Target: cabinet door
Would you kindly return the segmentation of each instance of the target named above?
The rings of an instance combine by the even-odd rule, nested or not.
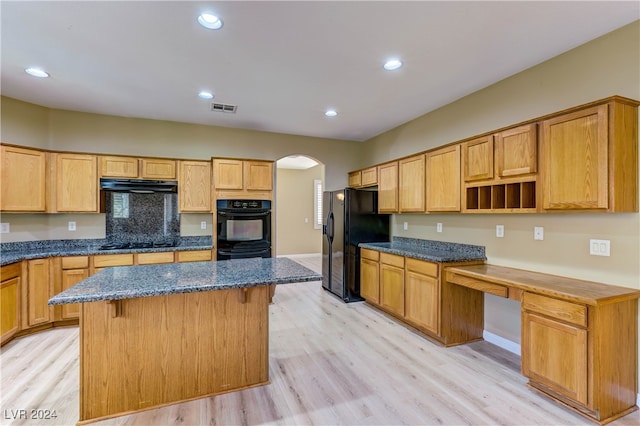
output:
[[[390,163],[385,164],[378,167],[379,178],[378,179],[378,209],[380,213],[398,213],[398,163],[395,161]]]
[[[262,161],[244,161],[244,186],[246,190],[267,191],[271,191],[273,188],[273,163]]]
[[[211,166],[210,162],[198,161],[179,161],[179,200],[180,212],[211,212]]]
[[[492,179],[494,176],[494,157],[493,136],[491,135],[466,142],[462,144],[462,157],[464,177],[465,182],[471,181]]]
[[[46,207],[45,198],[46,153],[34,150],[11,147],[2,145],[1,149],[2,163],[0,185],[1,191],[0,210],[5,211],[36,212],[44,212]]]
[[[365,258],[361,259],[360,295],[368,302],[379,304],[380,300],[379,293],[380,293],[379,270],[379,263]]]
[[[405,313],[404,292],[404,269],[386,264],[380,264],[380,305],[387,310],[398,315],[399,316],[404,317]]]
[[[208,261],[212,260],[212,250],[197,250],[195,251],[180,251],[176,252],[177,262],[189,262]]]
[[[350,172],[348,175],[348,186],[352,188],[358,188],[362,186],[362,175],[361,171],[357,171],[355,172]]]
[[[65,290],[73,286],[81,281],[89,277],[88,269],[76,269],[72,270],[62,270],[62,290]],[[80,304],[64,304],[62,307],[62,319],[72,319],[79,318],[80,308]]]
[[[98,189],[97,166],[97,157],[92,155],[66,154],[56,154],[56,210],[59,212],[98,212]]]
[[[460,145],[456,145],[431,152],[426,155],[427,166],[426,189],[427,211],[460,211],[461,207],[460,156]]]
[[[419,155],[399,161],[399,208],[400,212],[425,212],[425,155]]]
[[[608,105],[602,105],[542,121],[541,153],[543,162],[541,169],[543,176],[543,209],[606,209],[608,205]]]
[[[377,167],[373,167],[362,170],[361,175],[361,186],[373,186],[377,185],[378,181],[378,174]]]
[[[27,301],[28,325],[31,326],[51,322],[51,310],[48,305],[48,301],[51,296],[50,263],[48,259],[28,260],[28,290]]]
[[[522,374],[534,381],[585,405],[588,403],[587,338],[587,330],[524,311],[522,319]]]
[[[495,137],[495,171],[498,177],[508,177],[533,173],[537,172],[537,139],[536,124],[532,124],[510,129],[498,133]]]
[[[19,315],[20,289],[21,277],[15,277],[4,281],[0,285],[0,306],[1,312],[0,335],[0,342],[4,342],[13,336],[19,329]]]
[[[158,159],[148,159],[146,158],[141,160],[142,169],[141,176],[144,179],[155,179],[159,180],[166,179],[176,179],[176,160]]]
[[[100,177],[110,177],[135,178],[139,176],[138,167],[138,159],[131,157],[109,156],[99,156],[100,168]]]
[[[215,189],[236,189],[240,190],[243,189],[243,160],[219,159],[214,159],[213,163],[214,183]]]
[[[432,332],[437,334],[439,330],[439,325],[438,321],[439,315],[439,280],[434,277],[410,271],[407,270],[405,284],[405,318],[409,321]]]

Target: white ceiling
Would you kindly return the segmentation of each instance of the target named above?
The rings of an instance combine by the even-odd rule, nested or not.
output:
[[[137,117],[361,141],[365,140],[640,18],[640,1],[613,2],[521,2],[341,1],[272,2],[104,1],[37,2],[1,0],[1,94],[48,107],[130,117]],[[238,105],[237,114],[209,112],[209,102],[195,96],[205,88],[217,94],[213,101]],[[205,30],[195,20],[202,11],[212,11],[222,18],[225,26],[219,31]],[[393,55],[401,58],[406,65],[396,72],[383,71],[382,62]],[[52,75],[47,79],[37,79],[24,73],[27,66],[41,66]],[[340,114],[333,118],[324,117],[323,112],[331,106]]]

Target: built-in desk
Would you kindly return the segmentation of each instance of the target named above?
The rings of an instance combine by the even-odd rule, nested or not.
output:
[[[520,301],[522,314],[521,367],[523,375],[529,378],[529,386],[597,423],[605,424],[636,410],[636,397],[638,390],[638,306],[639,290],[498,266],[482,264],[446,268],[445,279],[447,283]],[[453,316],[464,317],[464,312],[453,312]]]

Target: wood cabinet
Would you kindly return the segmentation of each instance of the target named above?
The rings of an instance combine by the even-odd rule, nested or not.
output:
[[[439,310],[440,300],[439,291],[440,287],[439,282],[439,266],[435,263],[429,262],[411,258],[406,258],[405,297],[405,319],[416,326],[423,328],[435,334],[439,334]]]
[[[52,319],[52,307],[48,306],[48,301],[53,293],[49,259],[37,259],[27,261],[27,292],[26,296],[27,306],[27,326],[32,326],[49,323]]]
[[[179,161],[179,198],[180,212],[211,212],[211,163],[203,161]]]
[[[348,186],[352,188],[358,188],[362,187],[362,173],[359,169],[359,171],[350,172],[348,175]]]
[[[2,145],[1,150],[1,160],[0,187],[1,191],[0,198],[0,210],[7,212],[44,212],[46,208],[46,154],[42,151]]]
[[[132,178],[156,180],[167,180],[176,179],[176,160],[145,158],[139,159],[134,157],[116,156],[100,156],[100,177],[128,178]]]
[[[426,208],[428,212],[453,212],[460,211],[461,207],[461,146],[458,144],[452,146],[429,152],[426,155]]]
[[[89,256],[69,256],[61,258],[61,290],[63,291],[73,286],[83,280],[89,277]],[[80,304],[66,304],[60,306],[61,311],[60,315],[61,319],[75,319],[79,318]]]
[[[421,154],[413,157],[403,159],[398,161],[399,176],[398,181],[399,213],[412,212],[420,213],[425,211],[425,155]]]
[[[271,192],[273,189],[273,162],[253,160],[225,159],[214,158],[212,161],[213,167],[213,174],[214,188],[218,194],[218,198],[233,198],[237,196],[243,196],[251,197],[258,196],[262,197],[266,196],[271,197]]]
[[[381,213],[398,213],[398,161],[394,161],[378,166],[378,211]]]
[[[49,188],[51,192],[50,197],[52,204],[48,212],[98,212],[98,194],[97,157],[93,155],[70,154],[64,153],[52,153],[53,171],[54,171]]]
[[[497,178],[502,178],[535,173],[537,170],[537,126],[535,123],[517,127],[500,132],[495,135],[495,150],[494,154],[495,162],[495,173]]]
[[[373,166],[362,170],[354,171],[349,173],[348,178],[348,186],[354,188],[358,188],[376,186],[378,183],[378,170],[377,166]]]
[[[125,254],[112,254],[96,255],[91,257],[90,275],[92,275],[107,267],[120,266],[129,266],[134,265],[134,253],[127,253]]]
[[[494,161],[493,135],[489,135],[462,143],[462,158],[464,178],[466,182],[472,181],[493,179],[494,175]]]
[[[609,102],[574,111],[544,120],[542,124],[542,133],[540,142],[542,183],[542,209],[559,211],[578,210],[618,212],[638,212],[637,165],[637,138],[638,134],[637,121],[637,104],[615,98]]]
[[[403,317],[405,313],[404,292],[404,257],[386,253],[380,253],[380,305],[389,312],[397,315]]]
[[[20,303],[21,295],[21,262],[0,267],[0,343],[4,343],[12,338],[20,329],[20,313],[21,307]]]
[[[187,262],[208,261],[212,260],[212,250],[195,250],[193,251],[180,251],[176,252],[176,262]]]
[[[135,264],[139,265],[156,264],[173,263],[175,260],[174,252],[158,252],[156,253],[139,253],[135,254]]]
[[[360,295],[367,301],[371,303],[378,304],[380,303],[380,285],[379,262],[379,252],[377,251],[366,249],[361,249],[360,282]]]

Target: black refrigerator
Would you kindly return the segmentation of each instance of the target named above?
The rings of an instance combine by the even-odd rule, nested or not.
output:
[[[364,300],[360,297],[360,251],[357,244],[364,242],[385,242],[390,241],[390,215],[377,214],[377,191],[348,189],[323,192],[323,221],[322,286],[346,302],[352,302]]]

